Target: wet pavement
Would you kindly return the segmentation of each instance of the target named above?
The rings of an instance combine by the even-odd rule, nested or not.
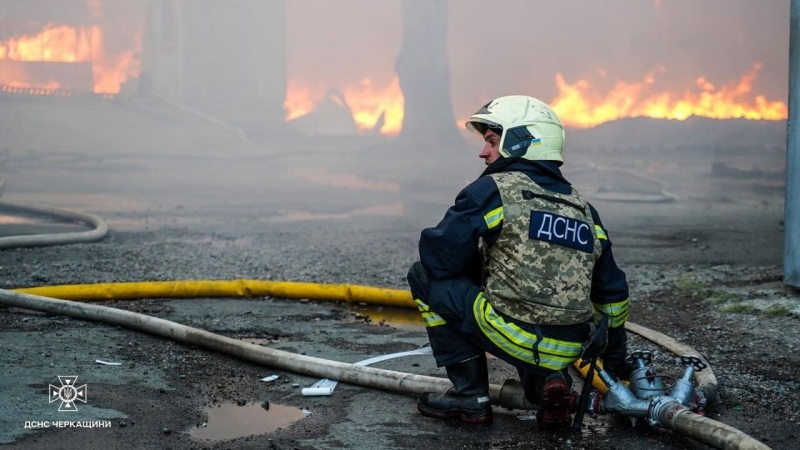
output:
[[[202,441],[224,441],[233,439],[270,433],[293,424],[302,419],[311,412],[298,408],[274,404],[267,403],[256,404],[238,403],[225,403],[217,405],[211,405],[204,410],[204,414],[208,417],[206,422],[189,430],[189,434],[192,439]]]
[[[580,433],[538,430],[530,412],[495,409],[495,424],[478,427],[426,419],[416,412],[414,398],[339,383],[331,397],[304,397],[300,391],[319,380],[277,370],[120,328],[21,310],[0,308],[0,443],[10,448],[174,448],[253,449],[424,448],[665,449],[706,448],[669,432],[632,425],[621,417],[587,418]],[[399,172],[388,182],[362,169],[348,169],[355,158],[321,154],[298,173],[298,157],[290,155],[216,164],[200,159],[182,161],[135,159],[138,170],[106,173],[93,180],[82,171],[48,171],[48,167],[12,164],[3,197],[97,213],[106,219],[111,231],[103,241],[84,245],[0,251],[0,275],[6,287],[121,281],[244,278],[358,284],[405,289],[405,271],[416,258],[418,231],[437,222],[470,171],[464,170],[435,180],[435,189],[421,180],[426,174]],[[799,433],[794,407],[800,396],[791,368],[800,362],[791,350],[780,358],[765,350],[777,340],[800,349],[798,327],[796,294],[772,283],[780,281],[782,199],[778,189],[754,182],[707,178],[708,166],[696,162],[691,167],[656,165],[651,175],[670,182],[656,187],[676,196],[675,202],[604,201],[597,193],[651,193],[640,176],[624,178],[582,166],[573,177],[601,213],[612,240],[618,262],[628,273],[634,301],[631,320],[680,338],[709,356],[720,380],[723,404],[709,416],[735,426],[779,449],[794,448]],[[271,348],[347,362],[418,348],[428,341],[416,312],[384,307],[262,298],[114,301],[103,304],[159,317]],[[48,386],[59,382],[58,376],[73,375],[88,386],[88,399],[75,413],[60,412],[48,396]],[[412,356],[378,363],[375,367],[443,377],[430,356]],[[110,421],[110,427],[25,429],[25,421],[64,421]],[[663,372],[675,376],[676,364],[669,353],[633,336],[632,347],[652,349]],[[516,377],[514,369],[497,359],[489,360],[492,383]],[[786,305],[782,314],[763,313],[776,304]],[[96,363],[97,359],[122,363],[113,367]],[[260,380],[272,373],[280,377],[269,383]]]

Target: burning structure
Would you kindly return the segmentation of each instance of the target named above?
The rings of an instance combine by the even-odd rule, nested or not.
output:
[[[625,47],[611,40],[596,40],[597,52],[579,53],[587,44],[581,33],[570,33],[573,45],[557,45],[565,51],[553,53],[553,59],[539,58],[522,40],[524,27],[502,26],[510,44],[499,49],[473,30],[493,26],[493,17],[474,17],[475,0],[447,1],[388,0],[379,4],[355,0],[345,6],[298,0],[126,0],[0,0],[0,91],[10,94],[70,96],[92,94],[108,97],[131,94],[176,101],[249,131],[274,128],[316,110],[318,114],[303,121],[307,126],[329,110],[343,116],[327,127],[341,133],[412,136],[453,135],[476,106],[504,93],[525,91],[551,103],[568,127],[587,128],[620,118],[647,117],[682,120],[691,116],[780,120],[787,116],[787,106],[775,74],[783,62],[766,38],[745,40],[737,64],[723,58],[712,67],[692,67],[685,62],[711,53],[723,55],[733,29],[744,37],[743,22],[761,30],[781,12],[777,6],[766,9],[738,0],[726,16],[718,18],[721,36],[718,43],[689,53],[665,33],[652,32],[649,25],[638,33],[662,51],[625,55]],[[661,31],[690,27],[669,17],[695,7],[698,16],[712,7],[637,3],[635,12],[643,22],[659,24]],[[478,76],[476,68],[486,68],[480,58],[488,57],[513,62],[511,67]],[[566,33],[556,29],[540,34],[547,43]],[[624,21],[626,17],[606,10],[611,20]],[[530,7],[521,1],[515,6],[523,10]],[[729,70],[708,71],[724,64]],[[329,134],[321,124],[316,131]]]
[[[0,90],[9,93],[68,96],[91,93],[112,97],[122,93],[134,93],[178,100],[202,111],[210,111],[228,121],[244,127],[283,122],[283,105],[286,81],[284,0],[267,1],[243,0],[231,4],[206,0],[135,0],[127,2],[112,2],[100,0],[1,0],[0,5]]]
[[[43,0],[17,1],[5,0],[0,3],[0,85],[4,91],[37,94],[71,95],[81,92],[93,92],[97,94],[110,95],[118,94],[126,84],[139,75],[140,23],[129,19],[126,25],[110,23],[104,12],[105,5],[99,0]],[[121,33],[108,34],[107,29],[114,25]],[[124,13],[125,7],[116,6],[112,8]]]

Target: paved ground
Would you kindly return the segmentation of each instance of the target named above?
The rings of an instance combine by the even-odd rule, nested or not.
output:
[[[73,159],[8,160],[3,198],[85,210],[106,217],[111,231],[105,240],[93,244],[0,251],[0,278],[5,288],[114,281],[245,278],[357,284],[403,288],[406,269],[415,259],[419,230],[436,222],[457,191],[480,167],[434,161],[421,167],[410,164],[400,151],[350,148],[306,154],[253,154],[244,159],[87,156]],[[120,328],[15,309],[0,309],[0,443],[11,448],[242,448],[600,448],[682,449],[704,447],[666,431],[636,427],[619,417],[588,418],[581,434],[538,431],[528,412],[497,409],[492,426],[474,427],[422,418],[415,410],[413,398],[340,384],[332,397],[304,398],[299,390],[317,381]],[[709,359],[720,381],[722,403],[709,416],[747,432],[776,449],[793,449],[800,435],[798,363],[800,297],[781,283],[783,191],[772,179],[711,177],[711,158],[651,155],[642,160],[619,154],[587,154],[579,161],[604,161],[603,166],[576,163],[566,172],[601,211],[619,262],[630,278],[633,303],[631,320],[677,338],[698,349]],[[148,300],[108,304],[288,351],[350,362],[381,354],[416,349],[427,341],[415,313],[366,307],[260,298],[244,299]],[[48,384],[59,385],[58,375],[76,375],[88,387],[88,401],[75,412],[58,412],[57,403],[48,403]],[[382,363],[378,367],[444,377],[429,357],[416,356]],[[111,420],[111,428],[52,428],[33,431],[24,429],[24,421],[95,420]],[[635,336],[631,347],[654,350],[657,368],[674,375],[679,371],[671,354]],[[64,225],[10,219],[0,224],[1,233],[12,234],[24,230],[54,231]],[[781,154],[762,156],[757,161],[735,153],[727,161],[768,171],[779,170]],[[490,359],[491,381],[497,383],[515,375],[504,363]],[[623,196],[664,195],[677,200],[663,203],[618,202]],[[280,375],[273,383],[258,381],[269,374]],[[97,359],[122,363],[118,366],[96,364]],[[627,167],[623,173],[608,167]]]

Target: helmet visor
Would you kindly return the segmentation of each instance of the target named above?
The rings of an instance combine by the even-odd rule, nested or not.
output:
[[[487,129],[495,129],[495,131],[498,135],[502,135],[502,126],[495,122],[482,118],[473,116],[465,125],[467,130],[482,137],[486,134]]]

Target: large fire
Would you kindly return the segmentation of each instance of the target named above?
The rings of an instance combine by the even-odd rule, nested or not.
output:
[[[556,74],[555,81],[559,92],[550,103],[566,126],[586,128],[622,118],[643,117],[684,120],[692,116],[697,116],[720,119],[742,118],[756,120],[782,120],[788,117],[788,108],[786,102],[769,100],[764,95],[753,95],[753,85],[763,64],[757,63],[737,80],[719,86],[702,76],[695,79],[695,86],[680,93],[657,90],[657,76],[664,72],[664,68],[658,68],[637,82],[618,81],[609,92],[603,92],[593,87],[589,81],[582,79],[569,84],[560,72]],[[385,121],[380,130],[383,135],[397,135],[402,127],[404,102],[398,79],[394,78],[390,84],[383,88],[376,88],[368,78],[360,83],[345,87],[342,91],[356,123],[362,131],[373,130],[383,111]],[[327,89],[323,87],[315,88],[290,80],[288,84],[285,105],[287,121],[302,116],[316,109]],[[457,120],[458,127],[462,126],[466,119]]]
[[[0,43],[0,61],[71,63],[90,63],[92,67],[93,91],[99,94],[119,94],[122,84],[128,79],[138,76],[140,69],[139,60],[134,56],[140,51],[141,40],[136,38],[136,48],[117,54],[110,54],[104,50],[104,31],[97,25],[89,27],[73,27],[62,25],[46,24],[40,33],[14,37]],[[59,89],[63,87],[57,79],[45,82],[30,80],[21,69],[10,73],[0,74],[0,84],[20,88],[47,89]]]
[[[91,31],[84,28],[78,29],[66,26],[55,26],[51,24],[38,34],[33,36],[22,36],[10,39],[0,45],[0,59],[7,59],[17,61],[83,62],[91,59]]]
[[[375,86],[371,79],[365,78],[360,83],[344,87],[341,91],[356,123],[360,130],[364,132],[378,128],[383,135],[395,135],[399,133],[402,126],[404,106],[404,99],[396,76],[386,87]],[[290,80],[288,84],[285,105],[287,121],[307,114],[315,109],[328,90],[322,86],[314,88]]]
[[[559,93],[550,104],[559,115],[565,125],[576,127],[592,127],[608,121],[630,117],[645,117],[684,120],[691,116],[699,116],[720,119],[743,118],[757,120],[779,120],[788,117],[788,108],[785,102],[768,100],[762,95],[752,95],[752,87],[763,64],[757,63],[738,80],[718,87],[704,77],[697,77],[695,90],[687,90],[681,93],[658,92],[655,88],[657,74],[664,72],[661,67],[638,82],[619,81],[609,92],[602,93],[594,90],[589,82],[583,79],[571,84],[566,81],[560,72],[555,75]]]
[[[705,77],[698,76],[694,87],[683,92],[666,92],[657,88],[657,77],[665,71],[660,67],[638,81],[618,81],[608,92],[602,92],[584,78],[570,84],[560,72],[555,77],[558,94],[550,103],[566,125],[574,127],[592,127],[608,121],[631,117],[646,117],[683,120],[691,116],[698,116],[721,119],[740,118],[760,120],[779,120],[788,117],[787,103],[753,94],[753,85],[762,67],[762,63],[757,63],[738,79],[723,85],[716,85]],[[137,36],[133,49],[114,53],[106,50],[103,28],[98,25],[74,27],[52,24],[45,25],[39,33],[16,36],[0,42],[0,86],[4,89],[30,89],[32,93],[48,93],[70,87],[54,76],[46,79],[31,76],[26,65],[2,64],[3,62],[85,64],[91,68],[92,90],[99,94],[117,94],[126,81],[139,75],[140,67],[141,35]],[[341,92],[359,129],[363,132],[377,129],[386,136],[400,133],[403,119],[404,101],[398,78],[394,77],[387,85],[380,85],[367,78],[342,88]],[[285,103],[287,121],[314,111],[325,96],[328,87],[305,84],[289,80]],[[90,0],[90,5],[97,5],[97,0]]]

